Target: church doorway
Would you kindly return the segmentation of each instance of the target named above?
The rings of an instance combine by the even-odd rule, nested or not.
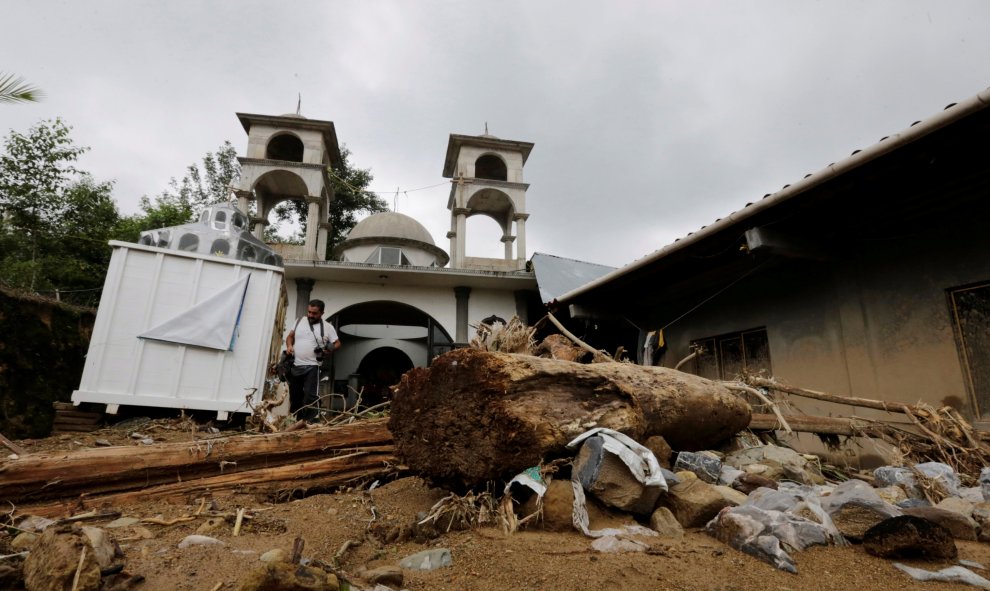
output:
[[[389,387],[396,384],[404,373],[414,367],[426,367],[438,355],[450,350],[453,342],[448,332],[429,314],[414,306],[397,301],[377,300],[352,305],[338,311],[328,319],[337,328],[343,347],[333,355],[333,392],[346,395],[347,406],[353,406],[360,395],[362,408],[386,401],[390,394]]]

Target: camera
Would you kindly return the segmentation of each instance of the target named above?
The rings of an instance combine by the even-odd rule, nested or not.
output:
[[[325,354],[325,350],[320,347],[316,347],[314,351],[315,358],[317,362],[322,362],[324,358]]]

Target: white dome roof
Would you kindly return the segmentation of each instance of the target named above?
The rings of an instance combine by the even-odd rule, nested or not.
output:
[[[413,218],[396,212],[383,212],[368,217],[356,224],[346,237],[347,241],[362,238],[377,238],[386,241],[390,239],[402,239],[425,243],[435,247],[434,240],[426,228]]]

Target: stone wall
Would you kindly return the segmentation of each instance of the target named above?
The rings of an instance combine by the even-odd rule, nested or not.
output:
[[[54,416],[53,402],[70,400],[71,393],[79,384],[95,318],[95,310],[67,305],[42,298],[0,289],[0,432],[12,439],[46,436],[50,432]]]

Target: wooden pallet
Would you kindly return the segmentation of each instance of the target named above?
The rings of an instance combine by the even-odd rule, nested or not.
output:
[[[105,414],[101,412],[92,412],[79,410],[79,408],[71,403],[59,402],[54,402],[53,406],[55,410],[55,415],[52,432],[57,433],[82,432],[90,432],[98,429],[101,425]]]

